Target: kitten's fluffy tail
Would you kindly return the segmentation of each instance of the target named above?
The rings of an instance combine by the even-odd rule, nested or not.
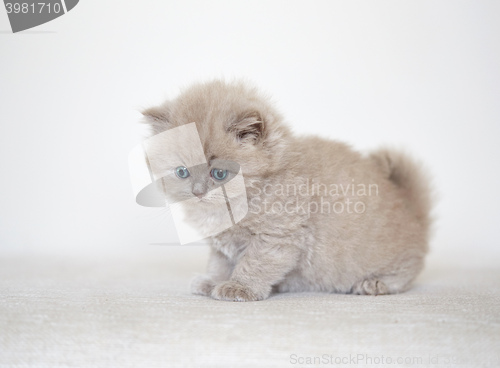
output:
[[[424,226],[428,227],[431,221],[432,195],[429,176],[420,163],[415,162],[408,154],[389,149],[380,149],[369,156],[378,163],[390,181],[391,181],[403,190],[417,217]]]

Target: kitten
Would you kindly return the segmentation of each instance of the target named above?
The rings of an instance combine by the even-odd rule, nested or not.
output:
[[[182,166],[175,156],[162,157],[161,147],[155,151],[166,172],[182,171],[170,176],[164,186],[171,189],[169,195],[177,198],[201,198],[186,210],[193,225],[206,226],[215,223],[226,209],[210,210],[211,187],[217,187],[215,175],[228,171],[225,162],[235,163],[243,172],[249,211],[243,219],[228,229],[210,238],[211,250],[207,275],[197,277],[192,283],[192,293],[229,301],[253,301],[265,299],[273,292],[317,291],[376,295],[404,292],[422,269],[428,247],[431,201],[427,180],[420,167],[404,154],[386,149],[379,150],[365,157],[345,144],[316,137],[297,137],[283,123],[283,118],[256,89],[239,82],[216,81],[194,85],[175,99],[144,111],[145,122],[151,125],[153,135],[195,121],[207,165],[196,168],[196,175],[189,176],[189,168]]]

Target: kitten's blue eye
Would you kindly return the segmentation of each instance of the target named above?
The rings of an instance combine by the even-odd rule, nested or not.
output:
[[[190,174],[187,168],[183,166],[180,166],[175,169],[176,176],[182,179],[184,179],[190,176]]]
[[[225,179],[227,175],[227,170],[219,169],[215,168],[211,170],[211,174],[213,178],[220,181]]]

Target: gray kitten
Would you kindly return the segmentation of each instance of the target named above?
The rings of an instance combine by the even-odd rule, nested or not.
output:
[[[211,191],[225,172],[231,172],[226,163],[237,163],[243,172],[249,211],[242,220],[223,232],[210,238],[211,252],[207,275],[197,277],[192,284],[192,293],[229,301],[253,301],[265,299],[273,292],[319,291],[377,295],[406,291],[422,268],[428,247],[431,202],[428,181],[421,168],[405,155],[391,150],[379,150],[366,157],[342,143],[315,137],[297,137],[282,122],[282,118],[258,91],[240,82],[214,81],[192,86],[175,99],[144,111],[145,121],[152,126],[153,135],[195,121],[207,163],[196,169],[196,175],[189,176],[189,168],[184,167],[177,157],[161,157],[161,146],[155,153],[165,172],[176,173],[168,176],[162,187],[172,188],[167,195],[175,199],[200,198],[188,211],[189,219],[197,226],[212,226],[222,214],[210,209]]]

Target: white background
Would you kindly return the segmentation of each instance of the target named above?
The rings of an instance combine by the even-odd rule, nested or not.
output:
[[[499,152],[500,119],[500,1],[134,1],[130,0],[110,1],[82,0],[72,11],[54,21],[18,34],[11,33],[6,12],[0,7],[0,250],[9,253],[33,252],[78,254],[82,251],[119,253],[127,249],[148,249],[152,242],[172,241],[173,224],[166,211],[136,206],[131,192],[127,162],[129,150],[142,139],[143,129],[138,123],[139,110],[176,95],[180,87],[216,77],[247,78],[273,96],[279,108],[297,133],[311,133],[346,141],[363,151],[387,144],[405,148],[426,163],[433,174],[440,200],[436,210],[437,221],[431,257],[478,264],[500,264],[499,234],[500,182]]]

